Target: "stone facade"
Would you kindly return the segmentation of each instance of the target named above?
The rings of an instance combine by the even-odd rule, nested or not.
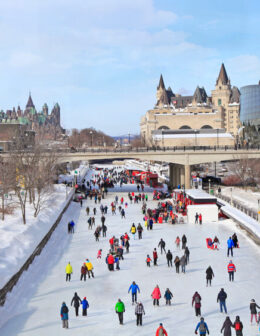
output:
[[[145,115],[141,118],[141,135],[143,143],[148,146],[155,145],[155,134],[157,130],[194,130],[195,134],[199,130],[216,130],[214,134],[225,132],[232,135],[220,138],[209,136],[209,142],[213,145],[217,145],[217,141],[221,141],[221,145],[229,145],[234,142],[240,123],[239,115],[240,97],[240,91],[235,87],[231,87],[230,82],[227,76],[224,64],[222,64],[218,78],[216,82],[215,88],[212,92],[212,97],[208,97],[204,88],[197,87],[193,96],[183,96],[173,93],[170,87],[166,90],[162,75],[161,75],[156,95],[157,99],[156,106],[152,109],[147,111]],[[180,141],[184,145],[188,145],[191,141],[189,136],[186,141],[184,137],[178,141],[176,137],[168,138],[166,146],[179,146]],[[200,139],[203,143],[207,142],[204,134],[204,140]],[[158,145],[162,145],[162,140],[159,141]]]

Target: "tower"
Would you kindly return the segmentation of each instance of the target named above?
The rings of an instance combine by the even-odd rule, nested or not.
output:
[[[222,63],[218,78],[217,77],[215,88],[216,89],[212,91],[212,101],[214,106],[222,106],[226,109],[230,101],[231,91],[230,79],[228,78],[224,63]]]

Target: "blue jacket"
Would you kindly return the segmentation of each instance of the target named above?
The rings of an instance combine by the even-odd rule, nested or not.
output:
[[[234,247],[234,243],[232,239],[231,238],[229,239],[228,240],[227,242],[228,248]]]
[[[63,307],[66,307],[66,304],[63,304],[60,311],[61,319],[64,320],[68,320],[69,319],[68,314],[69,313],[63,313]]]
[[[131,284],[131,286],[129,288],[128,292],[129,294],[130,290],[132,290],[132,294],[138,293],[137,292],[137,290],[140,294],[140,290],[137,284]]]
[[[166,300],[171,300],[173,296],[171,292],[169,291],[165,291],[165,295],[164,296]]]
[[[75,226],[75,225],[74,221],[71,221],[70,224],[71,226]]]
[[[83,299],[81,303],[82,304],[82,308],[85,309],[89,308],[89,305],[87,300]]]
[[[205,332],[199,331],[200,333],[200,335],[206,335],[206,332],[210,333],[209,332],[208,327],[206,323],[204,322],[203,322],[205,326],[206,330]],[[196,329],[195,330],[196,332],[199,328],[201,323],[200,321],[197,325]]]

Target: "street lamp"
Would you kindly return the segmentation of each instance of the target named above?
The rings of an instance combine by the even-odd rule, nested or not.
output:
[[[230,188],[231,195],[230,198],[230,203],[232,207],[233,205],[233,199],[232,188]]]
[[[219,130],[217,127],[217,148],[219,148]]]
[[[196,129],[194,130],[195,136],[195,148],[197,145],[197,134],[198,130]]]
[[[128,143],[130,146],[130,133],[128,133]]]
[[[91,139],[91,148],[93,145],[93,131],[90,131]]]

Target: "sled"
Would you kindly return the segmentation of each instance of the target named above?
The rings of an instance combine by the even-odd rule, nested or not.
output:
[[[212,243],[212,239],[210,238],[206,238],[206,244],[208,249],[213,249],[211,250],[217,249],[217,246]]]

